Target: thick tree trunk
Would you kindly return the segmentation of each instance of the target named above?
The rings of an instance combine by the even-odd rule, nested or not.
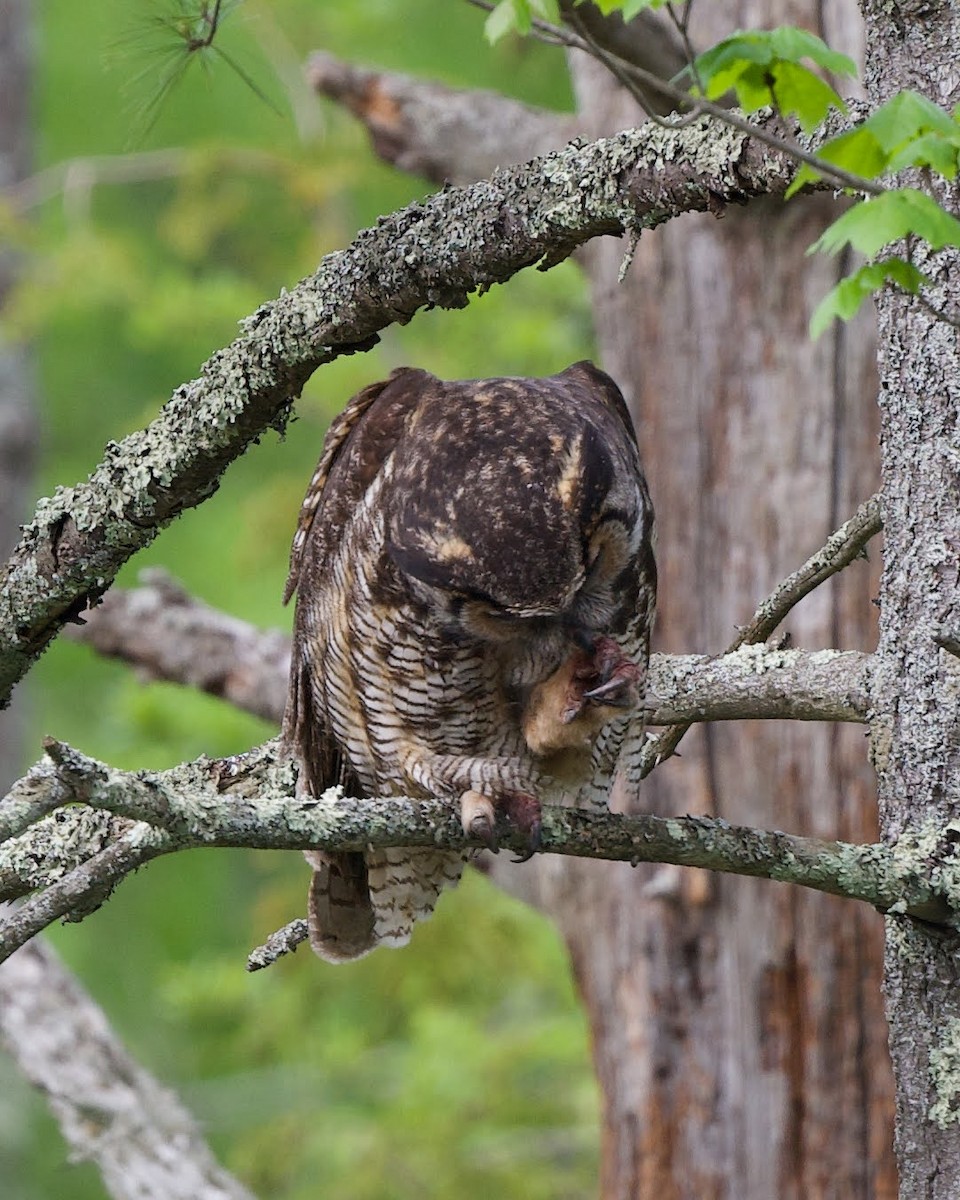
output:
[[[960,802],[960,746],[957,741],[959,664],[932,637],[942,627],[960,627],[960,512],[957,431],[960,420],[960,337],[956,326],[942,321],[913,299],[889,293],[878,298],[883,509],[887,529],[875,702],[878,718],[871,742],[880,785],[881,824],[886,838],[923,835],[925,822],[944,824],[956,816]],[[960,1191],[960,940],[902,918],[890,917],[887,924],[885,987],[897,1084],[897,1147],[903,1200],[955,1200]],[[873,100],[881,103],[902,88],[915,88],[949,110],[960,100],[960,11],[950,2],[889,5],[869,0],[864,9],[870,23],[866,79]],[[960,255],[955,251],[926,256],[918,249],[917,263],[932,279],[931,300],[955,319],[960,309]],[[931,859],[956,853],[948,839],[934,836],[928,845]],[[959,190],[943,188],[940,198],[956,214]]]
[[[892,1092],[880,995],[881,921],[868,912],[797,890],[664,868],[625,868],[581,861],[554,864],[546,901],[562,926],[592,1021],[596,1062],[604,1096],[603,1197],[883,1200],[896,1194],[891,1145]],[[682,218],[642,238],[626,281],[617,285],[624,245],[595,243],[588,253],[602,361],[624,388],[634,411],[658,516],[661,585],[657,647],[670,652],[719,651],[771,586],[804,558],[876,485],[875,379],[867,324],[836,329],[812,345],[806,335],[811,307],[833,282],[836,264],[804,258],[805,249],[832,215],[831,201],[757,202],[744,212]],[[875,791],[862,734],[836,727],[767,726],[706,727],[689,735],[678,758],[660,767],[628,804],[665,813],[711,812],[737,822],[864,841],[875,836]],[[875,640],[874,577],[860,564],[792,613],[788,626],[797,645],[871,648]],[[733,28],[807,21],[816,30],[818,5],[702,5],[701,45]],[[636,114],[591,63],[576,69],[584,117],[602,131],[636,122]],[[858,23],[851,3],[831,8],[831,42],[855,53]]]

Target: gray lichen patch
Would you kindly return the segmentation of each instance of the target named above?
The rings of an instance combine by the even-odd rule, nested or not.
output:
[[[931,1049],[929,1057],[929,1071],[936,1098],[928,1111],[929,1118],[943,1131],[950,1126],[960,1124],[960,1018],[951,1018],[942,1031],[937,1045]]]
[[[955,921],[960,922],[960,859],[956,853],[960,842],[960,820],[955,819],[944,823],[935,816],[929,818],[920,825],[901,834],[892,849],[893,861],[898,876],[906,883],[916,886],[922,883],[932,895],[939,897],[953,913]]]

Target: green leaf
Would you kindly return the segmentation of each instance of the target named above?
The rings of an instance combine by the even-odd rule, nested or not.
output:
[[[842,112],[846,111],[846,106],[836,91],[811,71],[793,62],[785,61],[776,64],[772,71],[772,93],[776,107],[784,115],[795,114],[804,132],[810,132],[820,124],[832,106]]]
[[[647,9],[657,9],[662,7],[666,0],[625,0],[622,6],[622,17],[625,22],[629,22],[641,12]]]
[[[926,278],[915,266],[900,258],[891,258],[866,265],[836,285],[822,300],[811,317],[810,326],[810,336],[815,339],[823,333],[832,319],[849,320],[858,312],[864,301],[888,282],[892,282],[911,294],[917,293]]]
[[[948,245],[960,245],[960,221],[940,207],[929,195],[916,189],[904,188],[888,192],[857,204],[832,223],[809,249],[808,254],[818,250],[834,254],[848,244],[867,257],[873,257],[885,246],[911,233],[922,238],[935,250]]]
[[[558,0],[501,0],[496,8],[491,11],[485,23],[484,30],[485,36],[490,44],[494,44],[507,34],[512,32],[524,37],[530,33],[534,16],[557,23],[560,19]]]
[[[529,0],[530,6],[533,12],[542,19],[557,24],[561,21],[558,0]]]
[[[844,77],[855,77],[857,72],[855,64],[851,58],[829,48],[820,38],[808,31],[785,25],[769,32],[769,41],[774,57],[780,60],[797,63],[804,58],[808,58],[823,69]]]
[[[528,0],[501,0],[496,8],[491,11],[484,25],[484,34],[488,42],[492,45],[509,33],[513,32],[524,35],[530,31],[532,17]]]
[[[928,167],[950,181],[957,177],[960,144],[952,139],[948,140],[936,133],[928,133],[906,143],[899,151],[890,157],[887,168],[892,174],[908,167]]]
[[[877,110],[864,124],[872,131],[881,146],[889,153],[899,149],[905,142],[927,132],[936,132],[949,139],[956,139],[960,133],[960,127],[952,117],[919,93],[911,91],[904,91],[894,96]]]
[[[769,31],[754,31],[732,35],[701,55],[695,65],[707,99],[717,100],[732,88],[741,107],[748,113],[770,103],[783,113],[795,114],[804,129],[809,130],[818,125],[832,105],[844,112],[845,106],[836,91],[800,60],[807,59],[824,69],[845,75],[854,74],[854,66],[850,59],[829,49],[820,39],[806,31],[784,27]]]
[[[873,178],[883,173],[887,166],[888,159],[872,132],[862,125],[824,144],[817,153],[819,157],[848,172],[868,178]],[[785,193],[785,198],[789,198],[807,183],[822,179],[822,172],[807,164],[802,164],[797,174]]]
[[[629,21],[640,12],[646,9],[659,9],[669,0],[593,0],[594,5],[606,16],[619,11],[625,21]],[[590,2],[590,0],[576,0],[577,5]]]

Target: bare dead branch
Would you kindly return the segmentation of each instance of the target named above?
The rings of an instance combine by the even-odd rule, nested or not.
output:
[[[312,53],[306,68],[307,80],[316,91],[346,107],[366,127],[377,155],[398,168],[436,182],[471,183],[501,167],[522,162],[561,146],[577,133],[577,118],[537,109],[493,92],[453,88],[401,74],[358,67],[324,51]]]
[[[822,547],[813,554],[800,568],[781,583],[758,607],[750,622],[742,628],[729,648],[728,653],[742,646],[766,640],[798,602],[822,583],[857,559],[864,556],[866,544],[882,530],[882,519],[879,494],[875,494],[863,503],[852,516],[829,537]]]
[[[141,586],[134,589],[110,589],[98,607],[86,615],[84,624],[68,628],[71,639],[85,643],[104,656],[120,659],[134,667],[141,679],[167,681],[183,684],[223,699],[241,709],[270,721],[281,721],[288,685],[290,649],[290,636],[277,630],[264,630],[215,609],[192,596],[172,576],[158,568],[149,568],[140,573]]]
[[[280,958],[293,951],[309,937],[309,928],[306,919],[298,919],[291,922],[270,936],[265,943],[251,951],[247,959],[247,971],[252,972],[269,967]]]
[[[117,1200],[252,1200],[251,1193],[217,1164],[195,1122],[176,1097],[132,1058],[111,1028],[101,1008],[64,967],[53,951],[39,940],[19,950],[0,967],[0,1038],[26,1078],[43,1094],[75,1158],[95,1161],[110,1196]]]

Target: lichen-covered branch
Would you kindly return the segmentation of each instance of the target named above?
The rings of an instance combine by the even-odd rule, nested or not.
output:
[[[746,134],[702,120],[675,130],[650,125],[585,145],[576,144],[463,189],[448,189],[381,220],[344,250],[327,256],[313,275],[245,319],[243,335],[207,361],[199,378],[179,388],[150,426],[110,445],[88,480],[42,501],[0,576],[0,705],[61,627],[103,594],[121,565],[180,513],[212,495],[226,466],[269,428],[282,429],[305,380],[321,364],[372,345],[383,327],[408,320],[425,306],[461,307],[473,290],[503,282],[527,266],[553,266],[590,238],[654,227],[686,211],[717,211],[760,194],[781,194],[794,175],[794,162]]]
[[[222,698],[249,712],[279,723],[286,698],[289,662],[289,639],[275,630],[264,631],[210,607],[190,595],[164,572],[154,568],[143,573],[143,586],[131,590],[113,589],[70,636],[134,666],[142,677],[186,684]],[[743,719],[784,719],[864,722],[868,711],[870,656],[858,652],[783,650],[754,646],[722,657],[653,655],[651,662],[647,724]],[[30,789],[29,775],[18,786],[17,795]],[[0,808],[0,836],[5,826]]]
[[[0,962],[58,916],[86,914],[132,869],[158,854],[202,846],[290,849],[318,848],[345,850],[393,846],[460,848],[477,844],[464,837],[457,806],[440,800],[343,798],[335,787],[316,798],[296,794],[296,769],[273,742],[229,760],[200,760],[161,772],[123,773],[56,742],[48,745],[48,762],[34,771],[47,777],[49,787],[69,791],[79,803],[50,815],[0,844],[0,875],[24,879],[23,893],[31,889],[26,876],[58,879],[0,921]],[[957,834],[939,829],[893,848],[883,845],[860,846],[733,826],[716,819],[591,813],[552,806],[543,812],[542,851],[631,862],[664,862],[791,882],[870,903],[886,911],[902,912],[960,928],[960,863],[955,856]],[[502,846],[522,850],[522,836],[506,827],[500,831]],[[103,850],[104,830],[112,829],[116,841]],[[117,817],[125,822],[117,836]]]
[[[176,1097],[132,1058],[110,1027],[102,1010],[64,967],[51,949],[39,941],[23,948],[0,967],[0,1039],[23,1073],[45,1098],[75,1159],[95,1161],[106,1188],[113,1200],[252,1200],[252,1195],[216,1162],[197,1125]]]
[[[825,543],[799,568],[784,580],[758,606],[751,620],[740,630],[727,649],[726,655],[734,654],[746,647],[758,645],[767,640],[796,604],[822,583],[864,554],[867,542],[883,529],[879,495],[874,495],[864,502],[846,522],[831,534]],[[682,720],[666,729],[644,748],[640,778],[645,777],[658,765],[672,755],[692,723],[687,720]]]

